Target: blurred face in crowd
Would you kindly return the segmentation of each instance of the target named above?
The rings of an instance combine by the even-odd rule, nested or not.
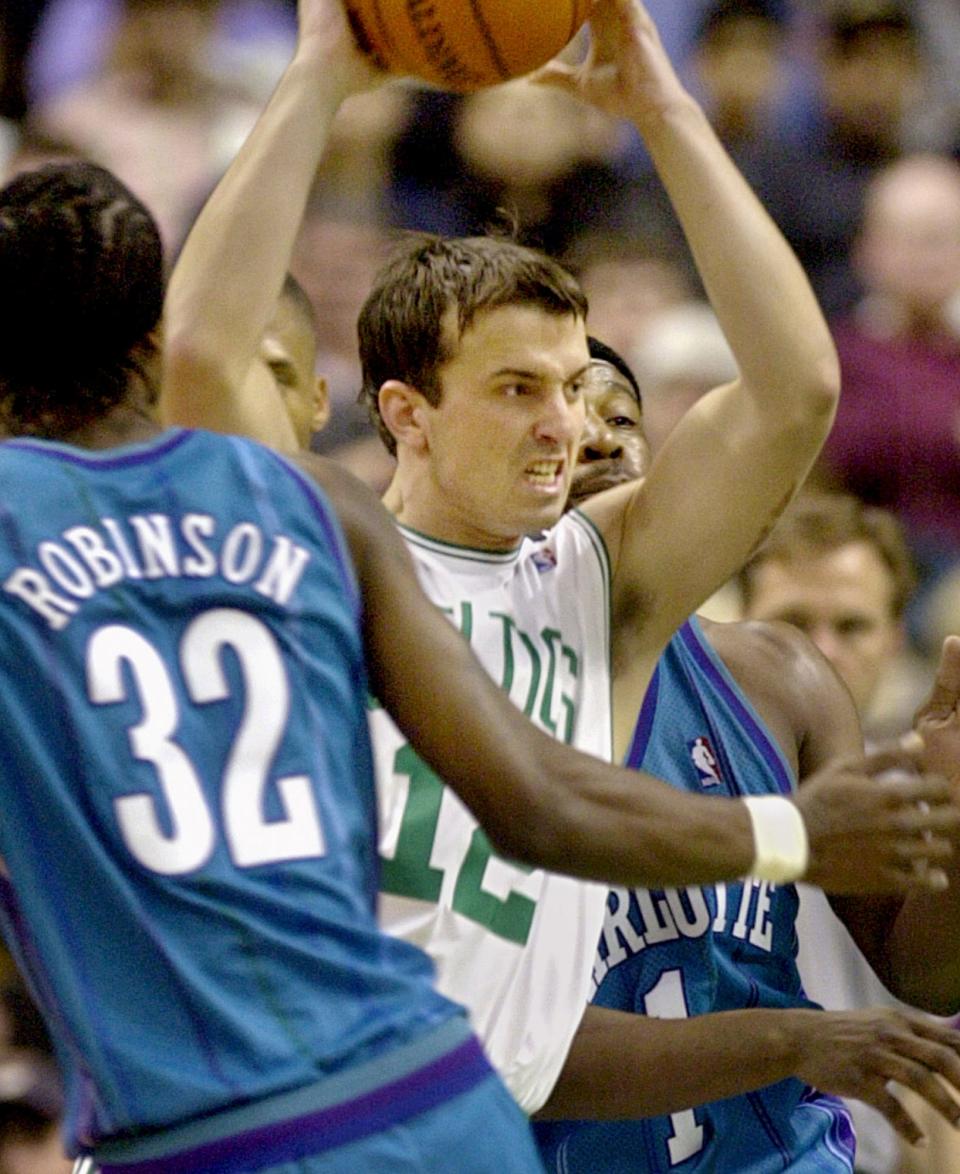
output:
[[[560,91],[538,86],[523,78],[502,85],[485,88],[467,97],[461,110],[456,133],[457,146],[472,170],[482,176],[522,187],[542,184],[566,173],[580,161],[601,158],[613,151],[616,133],[610,122],[587,105]]]
[[[616,367],[604,361],[593,359],[583,389],[585,421],[567,506],[576,506],[598,492],[642,477],[647,471],[650,454],[643,427],[642,411],[629,383]]]
[[[774,99],[782,76],[781,55],[782,32],[775,22],[752,15],[744,15],[726,21],[697,47],[694,58],[699,78],[708,97],[712,117],[725,131],[747,132],[761,124]]]
[[[916,315],[937,311],[946,300],[960,291],[960,167],[951,160],[931,155],[913,156],[887,169],[869,188],[857,254],[858,268],[869,290],[889,297]]]
[[[902,628],[893,611],[894,584],[891,572],[873,545],[858,540],[829,551],[802,551],[789,561],[774,559],[758,564],[751,578],[750,593],[744,609],[746,619],[780,620],[798,627],[816,644],[846,683],[860,712],[864,713],[892,656],[898,651],[902,641]]]
[[[864,28],[845,42],[831,45],[823,56],[821,86],[826,107],[836,124],[848,133],[869,140],[896,140],[904,115],[919,93],[923,75],[923,65],[915,38],[909,31],[881,26]]]

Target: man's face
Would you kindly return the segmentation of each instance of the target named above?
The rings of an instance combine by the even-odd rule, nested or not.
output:
[[[279,390],[299,444],[308,449],[312,434],[325,422],[327,404],[322,382],[318,382],[315,371],[317,345],[314,332],[306,315],[290,298],[281,297],[276,314],[264,333],[259,352],[260,360],[267,367]]]
[[[857,541],[823,554],[804,554],[792,562],[768,561],[757,567],[752,582],[752,593],[745,609],[746,619],[783,620],[803,630],[833,665],[850,690],[859,711],[865,713],[883,673],[902,642],[901,626],[892,612],[893,583],[890,571],[872,544]]]
[[[628,481],[634,481],[646,474],[650,453],[644,431],[641,408],[629,383],[615,367],[603,360],[592,360],[583,388],[585,420],[567,506],[575,506],[597,493]]]
[[[415,509],[410,522],[449,542],[486,549],[510,549],[524,535],[553,526],[563,511],[576,461],[584,417],[581,386],[589,361],[584,323],[578,317],[553,315],[533,306],[509,305],[481,312],[451,349],[453,356],[440,370],[442,393],[439,406],[418,408],[425,440],[426,464],[417,480]],[[456,330],[452,312],[444,325],[451,334]]]

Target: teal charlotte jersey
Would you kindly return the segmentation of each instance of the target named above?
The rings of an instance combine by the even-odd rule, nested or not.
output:
[[[95,453],[49,442],[14,440],[0,445],[0,665],[4,719],[0,729],[0,850],[10,879],[3,880],[4,929],[53,1033],[68,1092],[67,1136],[71,1152],[93,1148],[106,1169],[101,1143],[201,1118],[240,1105],[260,1105],[255,1124],[301,1111],[296,1090],[320,1084],[326,1145],[437,1103],[489,1069],[457,1048],[472,1046],[461,1010],[432,991],[430,963],[419,950],[378,932],[375,806],[357,587],[338,525],[320,490],[289,463],[252,442],[175,429],[144,445]],[[449,1085],[428,1091],[420,1069],[438,1063]],[[209,1157],[186,1169],[228,1170]]]
[[[594,972],[596,1004],[642,1014],[677,1018],[745,1008],[813,1006],[803,994],[795,962],[797,895],[794,887],[756,881],[671,890],[611,890]],[[548,1168],[568,1174],[631,1172],[738,1174],[840,1172],[852,1170],[854,1143],[848,1115],[840,1102],[791,1078],[752,1093],[643,1121],[538,1123],[535,1130]],[[726,796],[792,792],[792,774],[776,743],[693,619],[676,634],[660,660],[639,715],[627,762],[693,792]],[[637,1061],[624,1054],[624,1072]]]

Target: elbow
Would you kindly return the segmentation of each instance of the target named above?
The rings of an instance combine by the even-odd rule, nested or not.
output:
[[[832,424],[839,402],[841,390],[841,370],[836,352],[831,343],[810,365],[806,373],[801,396],[797,398],[804,404],[804,416],[826,432]]]

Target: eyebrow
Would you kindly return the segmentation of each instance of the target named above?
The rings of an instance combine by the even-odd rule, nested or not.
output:
[[[513,368],[505,367],[491,373],[489,378],[493,380],[509,376],[537,382],[543,381],[544,377],[543,373],[519,368]],[[572,383],[581,378],[592,367],[589,362],[563,382]]]

